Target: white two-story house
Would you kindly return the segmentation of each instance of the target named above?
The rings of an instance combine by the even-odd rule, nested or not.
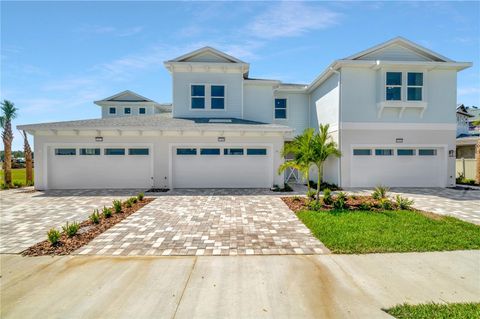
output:
[[[469,67],[471,63],[454,61],[402,38],[397,38],[343,59],[336,60],[310,84],[287,84],[277,80],[255,79],[249,77],[249,64],[208,46],[164,63],[172,77],[172,104],[160,104],[130,91],[126,91],[95,103],[102,108],[102,119],[23,125],[17,127],[34,135],[36,165],[35,184],[37,189],[86,188],[154,188],[267,187],[283,184],[285,176],[277,171],[284,159],[281,155],[282,146],[309,127],[318,128],[320,124],[329,124],[331,136],[338,144],[343,156],[327,160],[323,180],[345,187],[369,187],[381,184],[391,186],[446,187],[455,184],[455,153],[457,72]]]

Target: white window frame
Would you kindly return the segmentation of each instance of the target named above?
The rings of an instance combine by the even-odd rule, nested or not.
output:
[[[123,114],[126,115],[132,115],[132,107],[124,107],[123,110]],[[126,113],[126,109],[130,109],[130,113]]]
[[[141,115],[146,115],[147,113],[147,108],[145,107],[139,107],[138,110],[138,114]],[[144,109],[144,113],[139,112],[141,111],[139,110]]]
[[[117,108],[115,107],[109,106],[108,109],[108,114],[111,115],[116,115],[117,113]],[[114,113],[110,112],[113,108],[114,112],[112,112]]]
[[[404,100],[404,91],[403,87],[404,83],[404,76],[405,78],[404,72],[400,71],[390,70],[386,70],[384,76],[384,90],[383,97],[384,101],[391,102],[400,102]],[[387,73],[400,73],[401,75],[401,84],[399,85],[387,85]],[[389,88],[400,88],[400,99],[398,100],[387,100],[387,89]]]
[[[224,111],[226,108],[226,85],[222,84],[213,84],[213,83],[209,85],[210,105],[210,109],[213,111]],[[223,97],[215,97],[211,95],[212,86],[222,86],[224,90],[224,92]],[[212,103],[213,99],[223,99],[224,103],[222,104],[224,104],[222,109],[213,109],[212,107]]]
[[[189,88],[190,108],[190,110],[195,111],[203,111],[207,109],[207,84],[205,83],[190,83]],[[204,86],[204,95],[202,96],[192,95],[192,88],[194,85],[197,86]],[[204,107],[202,108],[193,108],[192,101],[193,98],[204,98]]]
[[[274,108],[273,109],[273,119],[276,121],[284,121],[288,120],[289,116],[288,115],[289,105],[289,101],[288,97],[274,97],[273,104]],[[277,100],[278,99],[282,99],[286,100],[285,114],[285,118],[276,118],[275,112],[276,108],[275,104],[275,100]]]
[[[425,76],[425,72],[413,71],[407,71],[406,74],[406,79],[405,84],[406,88],[405,89],[405,100],[408,102],[423,102],[424,100],[424,92]],[[421,73],[422,75],[422,84],[421,86],[415,85],[408,85],[408,74],[410,73]],[[411,88],[419,88],[421,89],[421,93],[422,99],[420,100],[409,100],[408,97],[408,89]]]

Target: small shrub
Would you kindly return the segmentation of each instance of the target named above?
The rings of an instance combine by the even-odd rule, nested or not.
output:
[[[47,233],[47,238],[49,242],[53,245],[56,245],[58,242],[61,236],[60,232],[54,228],[51,228]]]
[[[361,210],[370,211],[372,209],[372,205],[368,202],[364,201],[365,202],[361,202],[358,206],[358,209]]]
[[[337,198],[340,198],[344,200],[345,201],[347,200],[347,196],[346,193],[342,192],[340,192],[337,194]]]
[[[98,211],[98,209],[95,209],[93,213],[89,216],[89,220],[90,219],[92,223],[97,224],[100,222],[100,215]]]
[[[144,197],[144,193],[140,192],[142,193],[137,194],[137,197],[138,201],[142,201]]]
[[[385,186],[380,186],[382,185],[375,187],[373,194],[372,192],[372,197],[377,200],[379,200],[387,197],[387,194],[389,190],[389,188]]]
[[[349,197],[353,200],[357,200],[358,198],[358,196],[356,195],[352,195]]]
[[[102,212],[104,217],[106,218],[110,218],[112,215],[112,211],[111,209],[104,206],[103,210]]]
[[[302,200],[301,199],[301,197],[296,195],[292,197],[292,200],[297,202],[298,201]]]
[[[129,199],[124,202],[124,203],[127,208],[131,208],[132,207],[132,203],[130,199]]]
[[[313,199],[317,198],[316,197],[316,191],[312,189],[312,190],[307,191],[307,194],[306,194],[308,198]]]
[[[129,199],[132,203],[133,204],[137,203],[138,199],[137,201],[137,197],[132,197]]]
[[[387,198],[383,198],[379,200],[380,207],[381,209],[386,210],[392,210],[393,208],[392,202]]]
[[[23,186],[23,183],[19,181],[13,181],[13,186],[17,188],[19,188]]]
[[[122,209],[122,204],[120,200],[114,200],[113,203],[113,207],[116,214],[121,213]]]
[[[333,199],[331,194],[331,190],[328,188],[327,188],[323,190],[323,200],[324,204],[329,205],[331,205],[333,203]]]
[[[64,233],[69,237],[73,237],[78,231],[80,227],[80,225],[78,222],[74,222],[71,224],[70,224],[67,222],[65,226],[62,227]]]
[[[397,207],[400,209],[405,210],[409,210],[411,209],[413,204],[414,204],[414,201],[404,197],[399,196],[401,195],[396,195],[395,199]]]
[[[310,201],[308,205],[310,210],[316,211],[320,211],[322,209],[322,205],[321,202],[315,200],[311,200],[313,201]]]
[[[333,206],[335,210],[343,210],[347,208],[346,203],[344,197],[338,197],[334,199]]]
[[[26,186],[34,186],[34,182],[32,181],[28,181],[26,184]]]

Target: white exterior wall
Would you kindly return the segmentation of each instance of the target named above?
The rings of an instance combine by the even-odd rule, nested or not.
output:
[[[226,142],[217,142],[218,135],[207,136],[190,135],[178,136],[165,136],[169,134],[164,132],[164,136],[145,136],[138,137],[120,136],[104,136],[103,142],[94,142],[94,136],[69,136],[39,135],[35,136],[34,144],[35,152],[35,187],[39,190],[47,189],[48,181],[48,168],[46,159],[48,147],[76,147],[77,149],[81,147],[98,147],[102,148],[110,146],[115,146],[120,147],[147,146],[151,147],[153,180],[152,185],[158,188],[170,188],[172,179],[171,174],[171,159],[172,155],[171,150],[173,145],[181,144],[186,146],[189,145],[200,144],[214,147],[245,146],[265,146],[271,149],[273,161],[272,172],[272,185],[283,185],[283,174],[279,175],[277,173],[278,168],[283,162],[281,155],[284,140],[282,135],[274,136],[261,136],[258,134],[248,133],[244,136],[229,136],[229,132],[225,132]],[[95,179],[102,178],[109,178],[109,176],[102,176],[102,171],[96,171],[95,166],[93,164],[91,170],[85,170],[85,180],[78,181],[78,185],[93,185],[88,188],[95,188]],[[126,173],[122,171],[117,174],[123,174]]]
[[[339,74],[333,75],[314,90],[311,92],[310,101],[311,121],[310,126],[318,130],[319,124],[329,124],[331,129],[334,131],[338,128],[339,116],[340,95]]]
[[[374,70],[367,68],[344,67],[341,69],[342,79],[341,106],[341,117],[343,122],[373,122],[412,123],[455,123],[456,95],[456,70],[434,70],[428,71],[420,67],[416,67]],[[406,109],[401,118],[398,109],[385,109],[379,118],[377,105],[385,90],[382,73],[390,71],[424,72],[424,86],[423,90],[424,100],[428,105],[422,117],[420,109]]]
[[[148,115],[155,114],[155,110],[153,106],[147,106],[135,104],[117,104],[119,105],[112,106],[102,106],[102,118],[114,117],[119,116],[141,115]],[[124,108],[126,107],[130,107],[131,109],[131,114],[124,114]],[[116,114],[109,114],[109,111],[110,107],[115,107],[116,109]],[[145,114],[139,114],[139,108],[141,108],[142,107],[146,108],[145,109]]]
[[[266,123],[272,123],[273,121],[274,100],[273,89],[273,85],[271,84],[248,83],[244,83],[244,119]]]
[[[294,129],[293,135],[298,135],[302,133],[304,129],[308,127],[308,106],[309,96],[304,93],[282,92],[276,92],[274,98],[287,98],[287,119],[274,119],[273,122],[277,124],[286,125]],[[274,103],[272,101],[270,113],[273,119],[274,117]]]
[[[243,77],[240,72],[234,73],[226,73],[172,72],[173,86],[173,117],[194,117],[198,118],[205,117],[232,118],[242,118],[243,98],[242,88],[243,86]],[[225,85],[225,106],[224,110],[209,110],[210,101],[207,99],[210,95],[206,86],[206,108],[201,110],[195,109],[191,109],[191,84],[200,84]]]
[[[455,150],[455,126],[449,125],[448,127],[435,129],[428,129],[428,126],[415,128],[406,124],[393,124],[387,129],[382,128],[380,124],[366,123],[361,125],[364,129],[342,129],[341,137],[342,141],[341,150],[342,154],[341,167],[341,181],[340,185],[343,187],[351,187],[350,173],[352,172],[351,167],[352,151],[353,145],[359,149],[362,144],[366,147],[379,146],[387,146],[393,148],[399,148],[403,147],[407,148],[424,147],[422,148],[442,147],[444,152],[437,155],[442,157],[445,165],[444,169],[438,172],[439,176],[443,175],[444,181],[443,187],[451,186],[455,184],[455,157],[448,157],[448,150]],[[403,143],[396,143],[396,138],[403,138]],[[393,172],[392,173],[399,174],[399,172]]]

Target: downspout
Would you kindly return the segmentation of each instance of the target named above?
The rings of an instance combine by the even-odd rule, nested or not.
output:
[[[343,143],[342,145],[341,126],[341,96],[342,92],[341,87],[341,72],[338,71],[330,67],[330,70],[334,73],[338,75],[338,86],[339,90],[338,109],[338,124],[337,128],[338,132],[338,144],[341,151],[343,145]],[[340,156],[338,163],[338,186],[342,188],[342,181],[341,162],[342,158]]]

